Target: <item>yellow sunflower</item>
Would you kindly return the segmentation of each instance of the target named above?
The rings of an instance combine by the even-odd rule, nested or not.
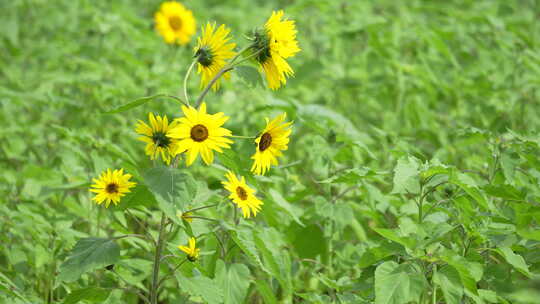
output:
[[[159,11],[154,14],[156,30],[162,35],[166,42],[170,44],[175,43],[182,45],[187,44],[196,31],[195,19],[191,11],[187,9],[180,3],[173,1],[169,1],[161,4]]]
[[[149,113],[149,118],[150,126],[140,120],[137,123],[135,131],[142,136],[137,139],[147,143],[145,150],[146,155],[149,155],[153,161],[156,157],[156,156],[161,154],[161,158],[168,164],[170,164],[171,158],[176,155],[178,141],[170,137],[171,130],[178,124],[174,121],[169,124],[167,116],[160,117],[159,115],[155,116],[153,113]]]
[[[198,110],[192,107],[181,106],[185,117],[177,119],[178,125],[168,133],[170,137],[179,140],[178,144],[177,153],[187,152],[186,163],[188,167],[192,164],[200,153],[204,162],[208,165],[212,163],[214,158],[213,150],[222,153],[222,148],[229,148],[233,141],[225,137],[233,135],[230,130],[221,127],[229,118],[221,112],[212,115],[206,113],[206,104],[203,102]]]
[[[95,201],[98,205],[104,202],[107,209],[112,201],[116,206],[120,201],[121,197],[130,192],[130,188],[134,187],[137,184],[129,181],[131,174],[123,174],[123,169],[116,170],[112,171],[108,168],[107,171],[103,172],[98,179],[94,178],[92,187],[89,191],[97,193],[91,200]]]
[[[199,256],[199,253],[200,249],[196,247],[196,242],[195,238],[191,237],[188,242],[188,246],[181,246],[183,245],[178,246],[179,249],[187,254],[187,257],[189,261],[193,262],[197,260]]]
[[[266,127],[255,140],[257,146],[255,154],[251,157],[254,161],[251,171],[258,175],[264,175],[269,170],[271,165],[278,165],[277,157],[281,156],[283,151],[288,149],[289,137],[292,131],[290,127],[292,122],[283,123],[286,117],[286,113],[283,113],[270,122],[266,117]]]
[[[233,50],[237,44],[233,43],[228,43],[230,30],[223,25],[216,29],[216,24],[208,23],[205,28],[202,29],[202,36],[198,38],[198,44],[195,50],[195,55],[197,58],[198,73],[201,74],[201,88],[205,87],[210,81],[221,69],[226,64],[226,60],[235,56],[235,52]],[[211,88],[216,91],[219,87],[219,79]],[[228,78],[230,77],[229,73],[225,73],[224,77]]]
[[[257,50],[262,50],[256,57],[256,59],[264,70],[268,84],[271,89],[275,90],[285,84],[287,77],[294,75],[294,71],[290,66],[285,59],[293,56],[301,50],[296,39],[296,30],[295,21],[286,19],[282,20],[284,12],[280,11],[274,11],[268,20],[265,25],[265,33],[255,33],[255,44],[254,48]]]
[[[224,188],[230,192],[229,198],[242,210],[244,218],[249,218],[251,215],[256,216],[257,212],[259,212],[263,203],[263,202],[256,197],[255,194],[256,191],[248,187],[243,176],[240,181],[235,174],[229,171],[225,175],[229,181],[222,182]]]

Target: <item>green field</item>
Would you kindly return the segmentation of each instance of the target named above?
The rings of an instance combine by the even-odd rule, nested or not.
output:
[[[187,45],[167,44],[155,29],[154,15],[160,8],[161,1],[8,0],[0,2],[0,277],[0,303],[125,303],[129,304],[216,303],[373,303],[377,304],[540,303],[540,47],[540,3],[535,0],[280,0],[182,1],[193,14],[198,30]],[[234,143],[208,165],[200,157],[189,167],[182,152],[169,167],[160,159],[151,160],[135,129],[139,120],[147,122],[149,112],[168,116],[170,121],[184,116],[179,100],[186,103],[185,89],[192,103],[201,94],[200,77],[193,69],[184,89],[184,79],[193,58],[202,26],[210,21],[229,26],[237,51],[251,43],[249,39],[277,9],[295,21],[300,52],[286,60],[295,72],[279,90],[271,90],[257,62],[243,54],[218,91],[210,91],[204,99],[209,113],[223,112],[230,118],[223,126],[232,132]],[[253,175],[251,157],[259,147],[254,141],[266,126],[265,118],[272,119],[284,112],[293,123],[288,148],[266,175]],[[116,206],[97,205],[89,188],[106,169],[124,169],[137,184]],[[222,185],[227,170],[244,177],[263,204],[257,215],[245,219]],[[192,261],[178,247],[194,237],[201,254]]]

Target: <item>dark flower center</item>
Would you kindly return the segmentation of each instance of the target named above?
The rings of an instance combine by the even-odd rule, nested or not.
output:
[[[270,44],[268,35],[266,33],[256,32],[255,31],[254,50],[256,52],[260,50],[262,50],[256,55],[256,59],[259,63],[263,63],[267,61],[271,56],[269,44]]]
[[[192,127],[192,128],[190,133],[191,137],[194,141],[201,142],[207,139],[209,134],[208,133],[208,129],[203,125],[199,124]]]
[[[182,24],[182,20],[177,16],[173,16],[169,17],[169,24],[171,28],[175,31],[177,31],[181,28]]]
[[[246,200],[247,198],[247,193],[244,188],[243,188],[239,186],[239,187],[236,188],[236,192],[240,199],[242,200]]]
[[[260,142],[259,140],[259,145],[258,147],[261,152],[264,151],[271,145],[272,141],[272,136],[268,133],[264,133],[261,137]]]
[[[208,48],[209,47],[202,47],[197,50],[195,54],[195,57],[197,57],[197,61],[202,65],[206,67],[211,65],[213,56],[211,52]]]
[[[113,194],[118,193],[119,185],[115,183],[109,183],[106,187],[105,191],[110,194]]]
[[[168,138],[164,132],[158,131],[159,132],[154,132],[152,136],[152,140],[156,146],[163,148],[164,148],[168,147],[170,143],[170,139]]]

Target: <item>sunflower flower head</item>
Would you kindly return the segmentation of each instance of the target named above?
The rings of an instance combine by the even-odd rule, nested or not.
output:
[[[284,12],[282,10],[278,11],[274,11],[271,16],[267,21],[264,27],[264,31],[255,33],[254,49],[260,50],[256,57],[256,59],[265,73],[268,85],[272,90],[276,90],[286,83],[287,77],[293,76],[294,72],[286,60],[287,58],[295,56],[300,50],[296,37],[296,30],[295,21],[283,19]]]
[[[195,238],[191,237],[188,242],[188,246],[183,246],[181,245],[177,247],[182,251],[187,254],[187,257],[189,261],[194,262],[198,259],[200,249],[196,247],[196,242]]]
[[[209,166],[213,161],[214,157],[213,150],[222,153],[222,148],[229,148],[232,141],[226,137],[232,135],[231,131],[222,127],[222,126],[229,118],[221,112],[214,114],[207,114],[206,109],[206,104],[203,102],[198,110],[192,107],[182,106],[182,110],[185,116],[181,118],[177,119],[178,124],[174,129],[170,130],[170,137],[178,140],[177,153],[186,152],[186,163],[188,167],[194,162],[200,152],[204,162]]]
[[[281,156],[283,151],[288,149],[289,137],[292,131],[291,128],[292,122],[284,123],[286,117],[286,113],[283,113],[271,121],[266,117],[266,127],[255,140],[256,150],[255,154],[251,157],[254,161],[251,171],[258,175],[264,175],[269,170],[271,165],[278,165],[277,157]]]
[[[168,1],[161,4],[160,8],[154,15],[156,29],[161,35],[167,43],[171,44],[176,43],[182,45],[187,44],[196,31],[195,19],[191,11],[184,7],[181,3],[174,1]]]
[[[195,56],[197,59],[198,73],[201,74],[201,88],[205,87],[210,81],[223,67],[226,63],[227,59],[234,57],[235,53],[233,50],[237,44],[229,42],[230,38],[229,36],[230,30],[223,25],[219,26],[216,30],[216,23],[207,23],[206,27],[202,27],[202,35],[198,39],[198,43],[195,49]],[[211,88],[216,91],[219,87],[219,78]],[[229,78],[230,74],[228,72],[224,74],[224,78]]]
[[[222,182],[224,188],[230,192],[229,198],[242,210],[244,218],[249,218],[251,215],[256,216],[257,212],[261,211],[261,206],[264,203],[255,196],[255,190],[252,189],[246,184],[244,176],[238,179],[236,175],[230,171],[225,174],[227,181]]]
[[[102,173],[99,178],[95,178],[91,181],[94,183],[89,191],[97,194],[91,199],[99,205],[104,202],[107,209],[112,201],[116,206],[120,201],[121,197],[130,192],[130,188],[134,187],[137,184],[134,182],[130,182],[131,174],[124,174],[122,169],[112,171],[108,169]]]
[[[139,119],[135,129],[136,132],[141,135],[138,139],[139,140],[147,143],[145,150],[146,155],[149,155],[153,161],[157,156],[161,155],[161,157],[165,163],[170,164],[171,158],[176,155],[178,141],[169,136],[171,131],[178,124],[174,120],[170,125],[166,116],[162,117],[158,115],[154,116],[152,112],[148,116],[150,125],[149,125]]]

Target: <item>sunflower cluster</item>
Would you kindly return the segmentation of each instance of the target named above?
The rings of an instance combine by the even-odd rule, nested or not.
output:
[[[184,88],[185,96],[179,117],[169,119],[166,115],[148,114],[148,121],[139,120],[135,125],[135,132],[139,135],[138,140],[145,143],[144,152],[155,163],[161,161],[175,169],[183,159],[186,167],[192,166],[200,156],[203,164],[210,165],[214,162],[214,153],[222,153],[226,149],[230,149],[234,138],[251,138],[254,142],[255,150],[251,157],[252,163],[249,171],[256,175],[264,175],[274,166],[278,166],[278,158],[287,150],[292,129],[292,122],[286,120],[286,112],[272,119],[266,118],[266,125],[252,137],[235,135],[225,126],[230,117],[221,112],[209,113],[203,98],[208,91],[219,89],[221,78],[228,79],[235,66],[239,64],[236,60],[242,58],[241,62],[250,61],[259,66],[265,75],[268,87],[273,90],[277,89],[286,84],[286,79],[295,73],[286,60],[300,51],[296,37],[296,29],[294,21],[284,18],[283,10],[272,13],[262,29],[255,30],[248,46],[236,51],[237,45],[231,41],[231,30],[224,25],[209,22],[202,28],[193,51],[194,59],[185,77],[186,83],[192,68],[196,65],[200,80],[201,94],[193,107],[189,102],[186,88]],[[180,3],[174,1],[162,3],[155,16],[155,27],[167,43],[183,45],[188,44],[196,31],[195,19],[192,12]],[[130,181],[132,175],[124,173],[123,169],[113,170],[109,169],[98,178],[94,179],[90,191],[95,193],[93,200],[98,204],[104,203],[107,208],[111,202],[115,205],[120,202],[120,198],[130,192],[137,183]],[[240,209],[244,218],[255,216],[261,211],[263,203],[256,195],[256,191],[246,183],[246,178],[228,170],[222,183],[224,189],[230,194],[226,197]],[[188,246],[178,246],[191,262],[197,260],[199,253],[195,238],[190,238]],[[178,213],[178,217],[185,222],[192,222],[197,216],[190,210]]]

